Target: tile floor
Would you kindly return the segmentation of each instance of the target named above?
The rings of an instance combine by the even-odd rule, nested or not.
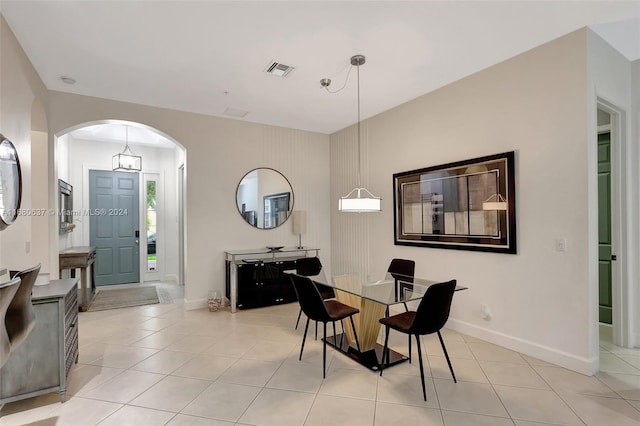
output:
[[[280,426],[289,425],[513,425],[522,426],[547,425],[640,425],[640,351],[614,347],[603,333],[601,360],[602,371],[593,377],[587,377],[527,356],[448,330],[443,333],[458,379],[454,385],[436,336],[424,337],[428,401],[422,401],[418,363],[398,365],[390,369],[381,377],[330,349],[327,353],[328,373],[324,381],[321,374],[321,342],[308,339],[303,360],[297,361],[302,331],[293,329],[299,307],[295,304],[245,311],[232,316],[227,310],[212,313],[205,310],[185,311],[180,302],[179,288],[167,287],[176,297],[174,303],[80,314],[80,361],[69,374],[68,401],[61,405],[55,393],[8,404],[1,411],[0,425],[119,425],[209,425],[213,426],[250,425]],[[406,337],[391,335],[392,347],[406,352]]]

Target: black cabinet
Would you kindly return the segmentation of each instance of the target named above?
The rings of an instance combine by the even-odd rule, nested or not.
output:
[[[296,260],[261,261],[241,261],[237,263],[237,308],[244,309],[260,307],[293,302],[297,300],[289,277],[284,271],[296,271]],[[231,261],[227,261],[227,294],[229,294]]]

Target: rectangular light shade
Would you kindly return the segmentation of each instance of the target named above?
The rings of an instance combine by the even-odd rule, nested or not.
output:
[[[141,162],[142,160],[140,156],[130,155],[122,153],[118,153],[112,157],[112,169],[118,171],[116,170],[127,171],[141,171],[142,169]]]
[[[306,211],[293,211],[291,216],[292,218],[292,222],[293,234],[300,235],[305,234],[306,230],[306,226],[307,218]]]
[[[377,212],[381,211],[381,198],[340,198],[339,201],[338,210],[344,212]]]

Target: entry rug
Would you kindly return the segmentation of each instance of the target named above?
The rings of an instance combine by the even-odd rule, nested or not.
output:
[[[88,311],[96,311],[121,308],[144,305],[155,304],[159,303],[158,293],[154,285],[149,287],[140,287],[119,289],[107,290],[99,290],[89,308]]]

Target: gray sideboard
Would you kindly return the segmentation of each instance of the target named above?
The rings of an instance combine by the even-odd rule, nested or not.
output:
[[[47,285],[33,287],[32,301],[36,316],[36,325],[26,340],[12,352],[8,361],[0,370],[0,408],[6,403],[56,391],[58,391],[62,402],[66,401],[66,382],[69,371],[78,358],[78,294],[77,287],[78,279],[53,280]]]

